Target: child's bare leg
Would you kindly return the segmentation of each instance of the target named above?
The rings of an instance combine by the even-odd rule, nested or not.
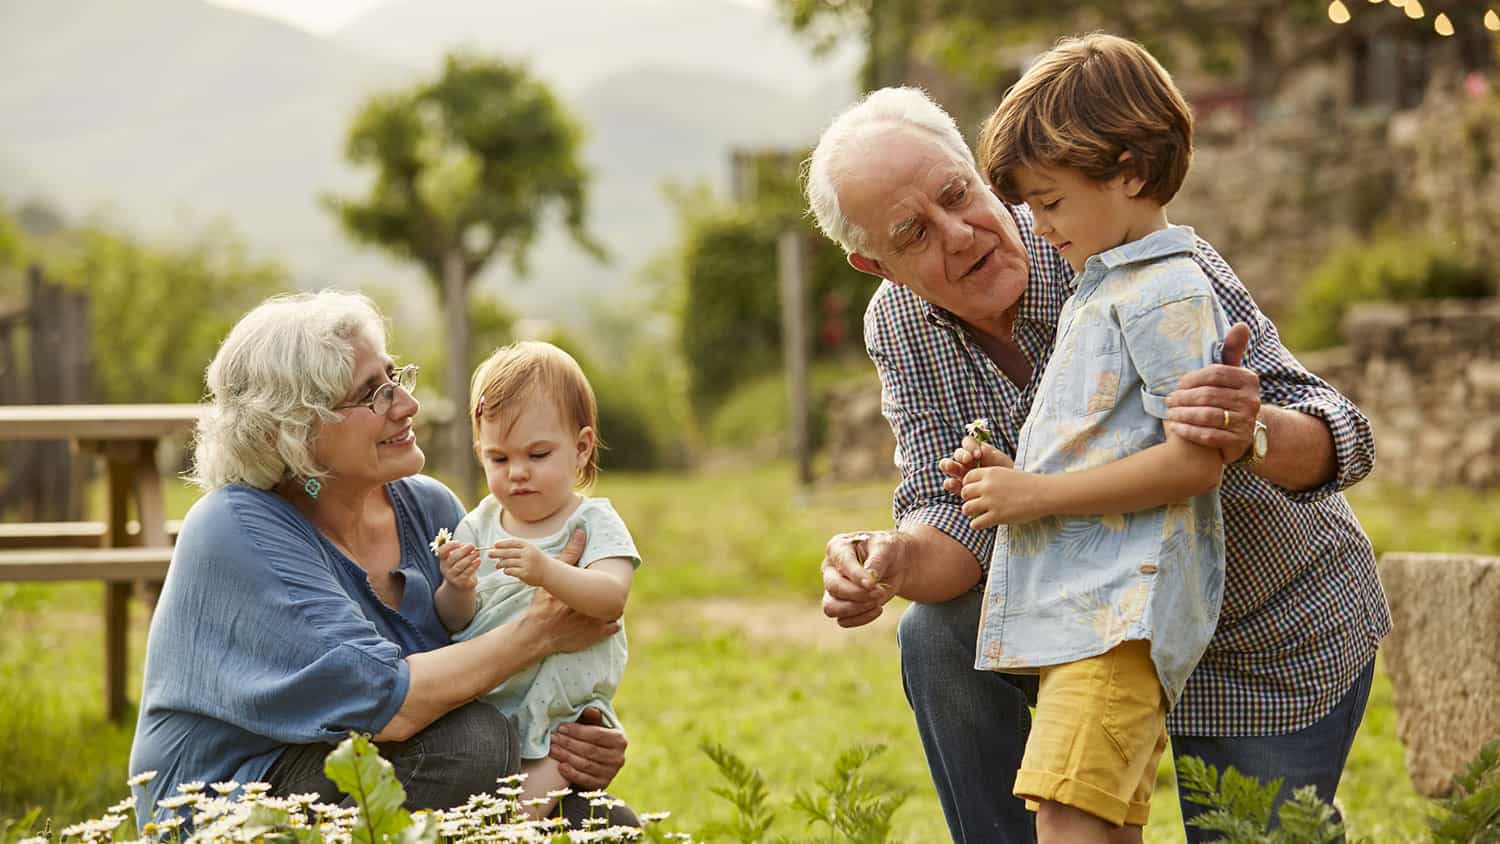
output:
[[[1142,827],[1134,824],[1116,828],[1111,824],[1093,815],[1071,806],[1053,801],[1041,801],[1037,812],[1036,827],[1038,844],[1128,844],[1139,844],[1142,840]]]
[[[559,799],[555,797],[549,799],[543,804],[532,805],[526,802],[534,798],[539,800],[547,797],[547,793],[570,787],[570,783],[562,776],[558,761],[548,757],[537,759],[526,759],[522,761],[521,772],[527,775],[522,787],[520,799],[527,814],[533,819],[543,819],[550,815]]]

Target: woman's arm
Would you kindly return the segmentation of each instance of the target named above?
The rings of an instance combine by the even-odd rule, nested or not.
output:
[[[448,712],[483,695],[509,677],[552,653],[577,651],[616,632],[620,624],[579,614],[545,591],[538,589],[526,614],[470,640],[407,656],[409,683],[406,696],[395,716],[375,735],[377,741],[406,740]]]

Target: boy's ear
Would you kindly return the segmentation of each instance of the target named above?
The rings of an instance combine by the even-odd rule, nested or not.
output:
[[[850,253],[847,257],[848,262],[852,267],[861,272],[891,281],[899,285],[900,283],[893,278],[878,260],[869,257],[858,253]]]
[[[1131,198],[1137,198],[1146,183],[1146,175],[1144,165],[1129,151],[1123,151],[1117,160],[1120,166],[1120,176],[1123,180],[1123,187],[1126,195]]]

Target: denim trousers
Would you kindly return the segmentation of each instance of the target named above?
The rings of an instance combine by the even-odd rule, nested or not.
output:
[[[489,704],[478,700],[451,711],[406,741],[375,743],[382,757],[391,763],[406,792],[406,809],[447,809],[463,805],[473,793],[494,791],[498,779],[521,771],[520,736],[516,723]],[[353,805],[324,773],[324,759],[333,748],[325,744],[289,745],[272,765],[266,777],[273,795],[280,796],[302,793],[317,793],[320,802]],[[576,830],[592,814],[604,815],[602,809],[592,809],[588,800],[573,793],[561,799],[555,814],[567,818]],[[639,827],[639,821],[629,808],[618,807],[608,810],[609,825]]]
[[[911,604],[898,627],[903,685],[913,711],[930,770],[953,841],[974,844],[1035,842],[1034,815],[1011,793],[1032,722],[1028,706],[1035,704],[1038,677],[974,670],[981,595],[971,591],[943,604]],[[1333,711],[1308,727],[1287,735],[1231,737],[1171,736],[1173,756],[1197,756],[1222,771],[1230,767],[1265,781],[1283,778],[1278,804],[1303,785],[1314,785],[1322,799],[1331,803],[1368,698],[1374,664],[1373,659]],[[1212,839],[1193,827],[1186,827],[1187,840],[1196,844]],[[1182,803],[1185,820],[1204,810],[1194,804]]]

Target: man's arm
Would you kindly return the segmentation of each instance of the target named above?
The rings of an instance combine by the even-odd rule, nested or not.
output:
[[[1250,470],[1284,489],[1292,500],[1310,502],[1345,489],[1366,477],[1373,466],[1376,448],[1367,418],[1351,401],[1306,368],[1283,346],[1273,323],[1263,314],[1231,268],[1207,242],[1199,238],[1195,258],[1211,280],[1214,291],[1230,320],[1250,327],[1249,350],[1231,366],[1212,366],[1188,375],[1169,401],[1168,425],[1180,436],[1210,447],[1231,448],[1234,456],[1245,453],[1256,414],[1267,425],[1269,448],[1266,461]],[[1231,410],[1231,430],[1224,433],[1222,410]],[[1225,363],[1230,363],[1229,344],[1226,340]]]
[[[941,603],[973,589],[983,575],[983,570],[968,547],[941,531],[926,524],[913,524],[895,530],[867,533],[840,534],[829,540],[822,565],[825,592],[823,602],[824,613],[845,627],[859,626],[874,620],[882,613],[884,604],[897,595],[919,603]]]

